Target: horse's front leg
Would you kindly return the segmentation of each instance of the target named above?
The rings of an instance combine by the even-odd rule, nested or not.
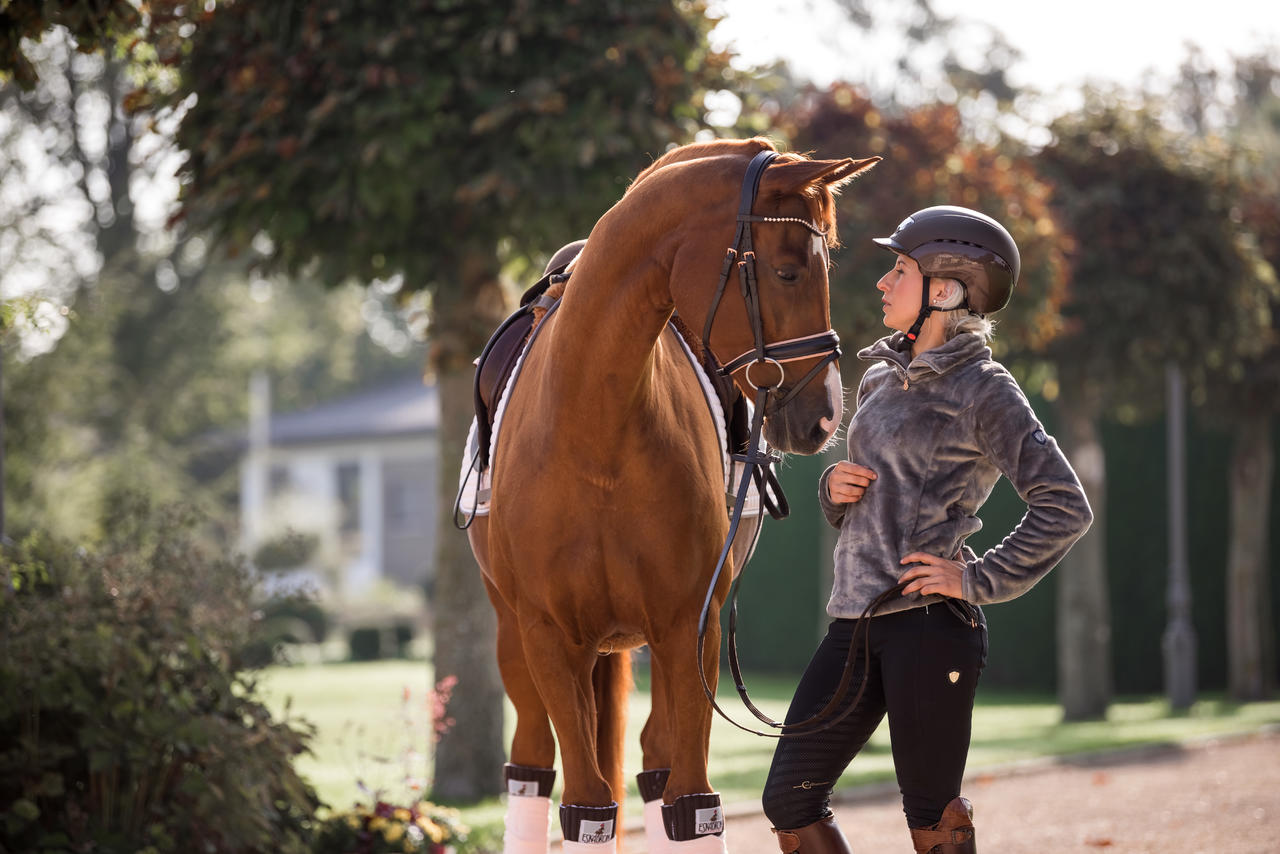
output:
[[[661,664],[657,656],[650,654],[650,686],[651,704],[650,713],[640,735],[644,769],[636,776],[639,793],[644,803],[644,823],[647,847],[650,854],[666,854],[668,841],[662,818],[663,795],[670,774],[671,758],[673,752],[671,711],[666,680],[661,672]]]
[[[617,808],[610,785],[602,774],[597,757],[597,713],[592,677],[597,655],[596,645],[567,637],[550,619],[540,614],[527,620],[522,614],[521,629],[526,657],[536,686],[554,726],[564,769],[564,786],[560,814],[565,854],[613,854],[616,850]]]
[[[681,617],[662,638],[653,644],[653,657],[659,662],[654,672],[654,681],[663,683],[659,691],[666,694],[671,728],[671,769],[664,794],[662,812],[670,854],[725,854],[724,819],[719,794],[712,791],[707,775],[707,767],[712,710],[706,698],[698,671],[698,657],[691,653],[696,649],[698,614],[696,610]],[[717,683],[720,633],[717,607],[709,616],[701,662],[709,687],[714,691]]]

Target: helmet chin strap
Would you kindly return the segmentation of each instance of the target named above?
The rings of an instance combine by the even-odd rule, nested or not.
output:
[[[914,323],[905,334],[905,340],[912,344],[916,341],[923,325],[931,313],[942,309],[929,304],[929,289],[931,280],[930,276],[924,275],[921,291],[922,295],[920,311]]]

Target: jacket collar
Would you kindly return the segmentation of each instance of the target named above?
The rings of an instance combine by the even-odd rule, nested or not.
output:
[[[869,361],[886,361],[915,380],[932,374],[940,376],[967,362],[977,359],[991,359],[991,351],[976,333],[962,331],[940,346],[927,351],[912,359],[903,332],[896,332],[879,340],[858,352],[858,358]]]

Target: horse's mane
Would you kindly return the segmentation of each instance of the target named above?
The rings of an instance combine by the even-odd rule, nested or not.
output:
[[[703,158],[740,153],[750,158],[761,151],[779,151],[773,142],[766,137],[755,137],[745,140],[716,140],[677,147],[665,153],[638,174],[627,188],[627,193],[656,172],[670,165]],[[809,187],[809,194],[818,201],[819,213],[816,224],[826,232],[828,248],[837,248],[839,244],[837,232],[836,213],[833,190],[826,184],[818,184]],[[809,159],[806,155],[790,152],[780,152],[776,162],[795,162]]]

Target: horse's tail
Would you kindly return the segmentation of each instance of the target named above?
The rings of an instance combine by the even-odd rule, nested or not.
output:
[[[630,650],[624,650],[598,656],[593,672],[593,683],[597,713],[597,751],[600,770],[612,790],[615,799],[621,807],[625,792],[624,763],[624,749],[628,699],[633,683]]]

